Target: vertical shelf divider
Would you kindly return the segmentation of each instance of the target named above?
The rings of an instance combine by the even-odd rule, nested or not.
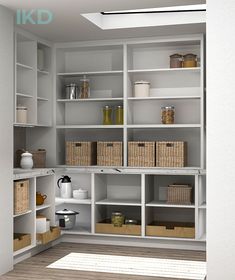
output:
[[[91,173],[91,233],[94,234],[95,234],[95,174],[93,173]]]
[[[127,125],[127,107],[128,109],[127,102],[127,77],[128,73],[127,60],[127,44],[124,44],[123,47],[123,98],[124,118],[123,137],[123,148],[124,158],[123,165],[126,166],[128,165],[127,160],[127,156],[128,152],[127,149],[128,142]]]
[[[195,175],[195,199],[194,197],[195,201],[195,238],[196,240],[199,239],[199,175]]]
[[[146,213],[145,209],[146,205],[145,200],[145,193],[146,189],[145,182],[145,174],[141,174],[141,236],[144,237],[145,237],[146,229],[145,231],[146,227]]]

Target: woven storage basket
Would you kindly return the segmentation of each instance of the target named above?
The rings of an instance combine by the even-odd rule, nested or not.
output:
[[[123,165],[122,154],[122,142],[97,142],[97,165],[102,166],[121,166]]]
[[[167,203],[172,204],[191,204],[192,202],[192,187],[189,185],[179,185],[173,184],[175,185],[169,185],[167,189]]]
[[[67,141],[66,144],[66,165],[70,165],[87,166],[94,165],[96,164],[97,150],[96,142],[75,142]]]
[[[187,142],[179,141],[174,141],[168,142],[165,141],[161,142],[156,142],[156,166],[161,167],[185,167],[187,164]]]
[[[29,151],[33,156],[33,167],[36,168],[45,168],[46,166],[46,150],[44,149],[37,149],[39,150],[30,151],[29,149]],[[21,149],[16,151],[16,167],[20,167],[21,155],[21,154],[25,152],[25,150]]]
[[[150,167],[154,167],[155,165],[155,142],[128,142],[128,166]]]
[[[16,215],[24,213],[28,211],[29,209],[29,180],[21,180],[19,181],[15,181],[14,184],[14,215]]]

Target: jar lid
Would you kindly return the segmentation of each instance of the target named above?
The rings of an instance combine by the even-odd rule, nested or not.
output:
[[[120,212],[114,212],[113,211],[112,216],[122,216],[124,215]]]
[[[17,106],[17,108],[15,109],[20,110],[27,110],[27,107],[23,106]]]
[[[80,188],[79,189],[72,191],[76,194],[77,193],[84,193],[89,192],[87,190]]]
[[[182,58],[184,56],[182,55],[177,53],[175,54],[170,55],[170,58]]]
[[[174,109],[176,108],[173,106],[162,106],[161,109],[167,109],[165,110]]]
[[[56,215],[75,215],[80,214],[78,212],[71,210],[63,209],[65,210],[62,210],[56,211]]]
[[[86,78],[86,75],[84,75],[82,79],[79,80],[81,81],[85,81],[89,82],[89,79]]]
[[[27,156],[28,158],[28,156],[31,157],[32,157],[32,154],[27,151],[26,151],[20,155],[23,157]]]
[[[194,59],[198,56],[195,54],[190,53],[186,54],[182,57],[187,58],[193,58]]]
[[[150,82],[149,81],[139,80],[140,81],[135,81],[134,83],[135,85],[140,84],[146,84],[150,85]]]
[[[117,105],[116,108],[121,109],[123,109],[123,106],[121,105]]]
[[[111,109],[111,106],[107,105],[106,105],[102,108],[107,109]]]
[[[64,87],[77,87],[77,84],[75,83],[70,83],[72,84],[68,84]]]

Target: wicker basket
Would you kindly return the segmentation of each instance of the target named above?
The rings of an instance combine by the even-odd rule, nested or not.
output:
[[[67,141],[66,144],[66,165],[83,166],[87,166],[96,165],[97,149],[97,147],[96,142],[75,142]]]
[[[97,165],[102,166],[121,166],[123,165],[122,152],[122,142],[97,142]]]
[[[46,150],[44,149],[37,149],[39,150],[30,151],[29,149],[29,151],[33,156],[33,167],[36,168],[45,168],[46,166]],[[21,154],[25,152],[25,150],[21,149],[16,151],[16,167],[20,167],[21,155]]]
[[[155,165],[155,142],[128,142],[128,166],[150,167],[154,167]]]
[[[24,213],[28,211],[29,209],[29,180],[21,180],[19,181],[15,181],[14,184],[14,215],[16,215]]]
[[[182,141],[174,141],[168,142],[165,141],[161,142],[156,142],[156,166],[161,167],[185,167],[187,163],[187,143]]]
[[[173,184],[175,185],[169,185],[167,189],[167,203],[172,204],[185,204],[185,205],[193,203],[192,202],[192,187],[189,185],[179,185]]]

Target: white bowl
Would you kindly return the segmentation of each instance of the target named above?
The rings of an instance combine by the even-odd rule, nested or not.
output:
[[[73,197],[76,199],[87,199],[88,197],[88,191],[81,188],[77,190],[74,190],[73,193]]]

